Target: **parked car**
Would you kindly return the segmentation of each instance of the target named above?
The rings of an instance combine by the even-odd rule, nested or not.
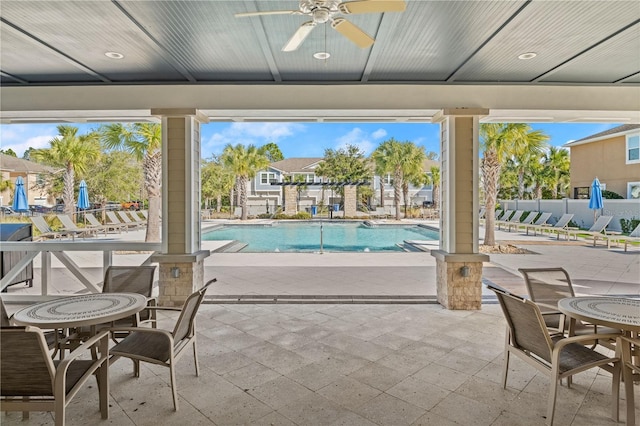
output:
[[[63,213],[64,211],[65,205],[63,204],[58,204],[53,207],[52,207],[50,211],[54,213]]]
[[[11,207],[7,206],[0,206],[0,214],[5,215],[11,215],[15,214],[15,212]]]
[[[140,210],[142,203],[141,201],[129,201],[121,203],[121,207],[126,210]]]
[[[108,211],[117,210],[121,209],[121,204],[117,202],[113,201],[108,201],[103,204],[101,203],[94,203],[92,207],[94,209],[103,209],[103,208]]]
[[[45,214],[50,212],[52,208],[42,205],[29,205],[29,209],[33,215],[35,213],[41,214]]]

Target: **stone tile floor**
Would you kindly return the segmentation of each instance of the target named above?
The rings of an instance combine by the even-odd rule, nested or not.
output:
[[[196,378],[190,351],[177,364],[180,411],[173,412],[168,369],[143,363],[140,379],[132,378],[132,363],[124,358],[113,364],[110,371],[110,420],[104,421],[100,418],[96,385],[92,380],[68,406],[67,425],[107,424],[120,425],[303,425],[544,425],[548,386],[547,378],[516,358],[511,363],[507,390],[501,388],[502,351],[505,324],[498,304],[485,304],[480,311],[448,311],[435,304],[205,304],[198,315],[200,376]],[[575,376],[572,389],[562,386],[559,391],[556,418],[558,425],[605,425],[614,423],[610,416],[611,399],[609,374],[601,370],[585,372]],[[53,425],[52,414],[32,412],[30,420],[22,422],[20,413],[1,413],[1,425]],[[170,318],[164,318],[161,326],[170,327]],[[636,407],[640,407],[640,392],[636,392]],[[623,420],[625,402],[621,400],[621,416]]]

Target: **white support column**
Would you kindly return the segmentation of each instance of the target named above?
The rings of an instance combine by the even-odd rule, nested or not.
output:
[[[152,109],[150,114],[160,116],[162,121],[162,254],[153,256],[152,260],[160,264],[160,305],[181,306],[188,295],[203,285],[203,260],[211,253],[201,250],[200,179],[200,123],[208,122],[207,118],[195,109]]]
[[[437,301],[449,309],[481,309],[481,289],[482,263],[489,260],[489,256],[478,254],[479,216],[479,117],[489,114],[487,109],[445,109],[433,118],[441,124],[441,179],[440,250],[430,252],[437,260]]]

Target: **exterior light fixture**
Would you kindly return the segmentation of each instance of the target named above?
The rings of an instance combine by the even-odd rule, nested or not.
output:
[[[330,53],[326,52],[317,52],[313,54],[313,57],[320,60],[325,60],[329,58],[331,56]]]
[[[518,57],[518,59],[525,60],[527,60],[535,58],[537,55],[537,53],[533,52],[529,52],[521,54]]]
[[[465,278],[470,276],[470,270],[469,266],[462,266],[460,269],[460,273],[462,277],[466,277]]]
[[[123,59],[124,57],[124,55],[122,53],[110,51],[109,52],[105,52],[105,56],[111,59],[117,59],[115,60]]]
[[[180,269],[177,267],[173,267],[170,269],[171,275],[174,278],[179,278],[180,276]]]

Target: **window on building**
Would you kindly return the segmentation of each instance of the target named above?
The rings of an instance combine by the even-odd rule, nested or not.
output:
[[[626,140],[626,164],[635,163],[640,163],[640,134],[636,134],[632,135],[627,135]]]
[[[275,173],[263,172],[260,175],[261,184],[265,184],[265,185],[273,183],[277,183],[277,179]]]
[[[574,188],[574,199],[589,199],[590,195],[590,187],[578,187]]]

